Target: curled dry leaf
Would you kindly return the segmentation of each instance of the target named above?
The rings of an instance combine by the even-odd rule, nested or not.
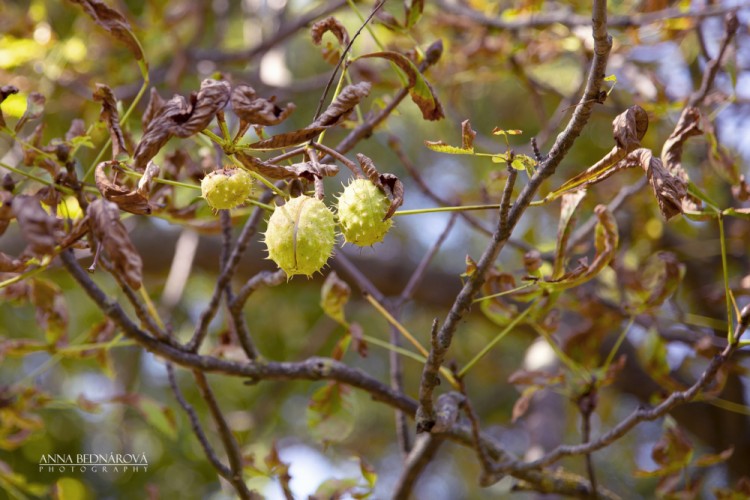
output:
[[[645,110],[639,106],[636,105],[629,108],[614,119],[613,124],[613,134],[616,145],[618,149],[623,149],[629,152],[639,147],[642,139],[647,131],[649,123],[648,116]]]
[[[380,174],[377,169],[372,160],[364,154],[358,153],[356,157],[363,171],[368,179],[383,192],[389,195],[391,202],[388,210],[382,220],[386,220],[392,217],[396,211],[404,203],[404,187],[402,182],[393,174],[388,173]]]
[[[380,175],[380,181],[381,185],[385,186],[390,190],[391,198],[391,203],[388,210],[385,215],[383,220],[386,220],[392,217],[396,211],[404,202],[404,192],[405,192],[403,184],[394,174],[386,173]]]
[[[358,153],[356,157],[365,175],[371,182],[377,186],[378,186],[382,191],[383,187],[380,180],[380,175],[372,160],[364,154]]]
[[[474,150],[473,143],[477,133],[472,129],[469,119],[462,121],[462,146],[460,147],[452,146],[441,140],[439,141],[424,141],[425,146],[434,151],[447,154],[467,154],[474,155]]]
[[[560,291],[580,285],[592,279],[611,262],[615,255],[619,241],[618,228],[614,217],[607,207],[599,204],[595,209],[595,213],[598,219],[595,231],[595,247],[596,253],[592,263],[588,264],[586,259],[581,259],[577,268],[557,278],[537,281],[542,288],[551,291]]]
[[[285,120],[295,109],[295,105],[289,102],[286,107],[282,108],[275,104],[275,98],[265,99],[257,96],[254,89],[247,85],[239,85],[232,89],[230,101],[233,110],[240,120],[252,125],[269,126],[278,124]]]
[[[27,107],[22,116],[16,124],[14,129],[17,134],[27,122],[38,119],[43,113],[46,100],[44,96],[35,92],[31,92],[27,98]]]
[[[20,228],[22,236],[28,243],[31,251],[37,255],[52,254],[56,245],[57,245],[61,222],[53,216],[47,213],[41,206],[39,201],[36,197],[23,195],[14,197],[11,206]]]
[[[663,146],[661,157],[663,163],[670,174],[675,177],[678,177],[686,183],[688,179],[687,175],[683,169],[681,163],[682,151],[685,141],[692,136],[701,135],[703,132],[700,126],[701,115],[699,109],[692,107],[686,107],[682,113],[675,128]]]
[[[153,111],[159,104],[153,93],[147,112],[154,115],[149,121],[143,136],[134,153],[134,169],[141,171],[172,136],[186,138],[198,133],[207,127],[216,114],[224,108],[229,100],[230,94],[230,87],[227,82],[207,79],[201,83],[200,92],[191,94],[189,102],[183,96],[177,95]]]
[[[560,277],[564,272],[565,262],[565,254],[567,250],[568,242],[572,229],[575,225],[577,209],[580,203],[586,194],[586,189],[580,189],[563,195],[561,205],[561,212],[558,229],[555,257],[552,277],[556,279]]]
[[[95,182],[98,189],[106,199],[116,204],[119,208],[128,212],[140,215],[147,215],[152,212],[152,208],[147,197],[139,189],[133,190],[128,187],[118,185],[108,179],[105,169],[110,168],[117,168],[118,162],[114,161],[105,161],[98,164],[95,170]]]
[[[334,47],[330,42],[322,51],[324,60],[332,64],[336,64],[341,56],[341,52],[349,45],[350,41],[349,35],[345,27],[338,20],[333,17],[329,17],[325,19],[317,22],[311,27],[312,42],[316,45],[321,45],[323,35],[327,32],[331,32],[336,38],[339,44],[339,48]]]
[[[667,221],[677,215],[683,213],[683,201],[689,202],[687,190],[687,182],[680,176],[675,176],[670,173],[659,158],[654,157],[652,152],[647,149],[644,148],[633,151],[628,157],[639,164],[644,170],[655,195],[662,215]]]
[[[672,252],[661,251],[650,256],[640,268],[635,279],[629,289],[627,308],[635,314],[639,314],[649,309],[658,307],[674,293],[678,287],[685,271],[685,267]]]
[[[406,75],[408,80],[407,86],[410,96],[415,104],[420,108],[424,119],[429,120],[438,120],[444,117],[443,109],[432,88],[411,60],[405,56],[396,52],[388,51],[367,54],[360,56],[359,59],[370,58],[382,58],[390,61],[397,65]]]
[[[251,149],[264,150],[277,149],[294,146],[308,141],[314,138],[324,130],[342,121],[361,100],[368,95],[371,87],[370,82],[363,82],[345,87],[324,112],[309,126],[299,130],[278,134],[267,139],[249,145]]]
[[[154,118],[158,116],[165,103],[164,99],[161,97],[156,88],[152,87],[151,89],[148,103],[141,120],[143,130],[146,131]]]
[[[0,104],[9,96],[15,94],[19,92],[18,88],[12,85],[5,85],[0,87]],[[3,115],[0,109],[0,127],[5,127],[7,126]]]
[[[616,144],[609,153],[593,166],[584,171],[565,182],[562,186],[545,197],[547,201],[557,198],[567,192],[583,189],[607,179],[621,169],[632,167],[631,163],[622,161],[631,152],[640,146],[640,140],[644,137],[648,127],[648,114],[638,106],[632,106],[613,120],[613,136]]]
[[[144,59],[143,53],[137,40],[132,32],[130,24],[124,16],[116,10],[108,6],[100,0],[71,0],[81,5],[86,13],[100,26],[126,45],[136,59],[140,60]]]
[[[329,127],[338,123],[344,119],[362,99],[369,95],[372,85],[368,82],[360,82],[360,83],[346,86],[323,113],[315,120],[311,127]]]
[[[97,199],[88,206],[87,213],[91,230],[96,240],[100,242],[104,251],[110,260],[114,268],[123,278],[127,284],[137,291],[140,287],[142,282],[142,260],[130,239],[127,230],[120,220],[119,210],[116,204],[103,199]]]
[[[96,83],[96,90],[92,96],[95,101],[101,102],[102,108],[100,114],[100,120],[106,123],[110,133],[112,144],[112,158],[115,159],[122,153],[128,153],[123,133],[120,124],[115,97],[110,87],[104,84]]]

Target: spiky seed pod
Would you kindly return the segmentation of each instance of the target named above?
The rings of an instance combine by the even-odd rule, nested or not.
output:
[[[322,201],[308,196],[299,196],[288,201],[282,206],[277,206],[269,219],[265,236],[265,242],[271,259],[290,277],[297,274],[309,276],[322,269],[332,254],[335,238],[335,228],[334,215]]]
[[[337,212],[340,228],[346,242],[361,246],[369,246],[382,241],[385,235],[394,223],[391,219],[383,220],[390,205],[390,200],[380,189],[369,180],[365,179],[355,179],[346,187],[338,199],[338,207]]]
[[[216,210],[223,209],[231,209],[245,202],[252,193],[253,187],[253,180],[250,174],[246,170],[239,168],[234,169],[222,169],[211,172],[205,176],[201,182],[201,186],[202,196],[210,207]]]

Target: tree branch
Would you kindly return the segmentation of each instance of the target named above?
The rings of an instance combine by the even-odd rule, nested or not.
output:
[[[594,42],[594,54],[584,94],[565,130],[559,135],[546,158],[519,195],[505,220],[501,220],[491,240],[477,263],[477,270],[468,280],[456,299],[435,338],[423,371],[422,381],[420,385],[420,408],[417,414],[417,430],[422,431],[429,431],[435,423],[435,417],[431,406],[432,393],[437,382],[437,371],[442,364],[459,322],[467,312],[484,281],[486,273],[495,260],[543,181],[554,173],[557,167],[570,149],[590,117],[594,103],[598,102],[601,85],[604,78],[608,55],[613,42],[607,32],[607,23],[606,0],[594,0],[592,26]]]

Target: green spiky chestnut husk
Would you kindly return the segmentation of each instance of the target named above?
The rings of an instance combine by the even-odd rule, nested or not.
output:
[[[338,200],[338,207],[337,212],[340,229],[346,242],[361,246],[369,246],[382,241],[385,235],[393,224],[392,219],[383,220],[390,206],[390,200],[377,186],[367,179],[355,179],[346,187]]]
[[[205,176],[201,182],[201,186],[202,196],[210,207],[216,210],[225,209],[232,209],[245,202],[252,192],[253,188],[253,179],[248,172],[239,168],[234,169],[222,169],[210,172]]]
[[[332,254],[335,238],[335,228],[334,215],[320,199],[304,196],[300,196],[287,201],[284,205],[276,207],[268,222],[265,238],[265,242],[270,258],[290,277],[297,274],[309,276],[322,269]]]

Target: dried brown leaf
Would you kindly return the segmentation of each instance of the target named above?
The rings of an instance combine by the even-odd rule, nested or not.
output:
[[[102,108],[100,114],[100,120],[106,123],[109,130],[112,143],[112,158],[114,159],[123,153],[128,154],[124,136],[120,125],[119,114],[117,110],[116,99],[110,87],[104,84],[96,83],[96,90],[92,96],[95,101],[101,102]]]
[[[354,350],[363,358],[367,357],[368,353],[368,345],[364,338],[364,333],[362,327],[357,323],[349,323],[349,333],[352,337],[353,345]]]
[[[247,85],[238,85],[232,89],[230,101],[233,110],[238,117],[247,124],[265,126],[277,125],[283,121],[294,111],[295,107],[294,103],[288,103],[286,107],[282,108],[275,104],[275,98],[265,99],[257,96],[253,88]]]
[[[130,24],[127,20],[121,13],[105,4],[100,0],[70,0],[81,5],[86,13],[100,26],[126,45],[136,59],[140,60],[144,59],[143,53],[137,40],[132,32]]]
[[[422,75],[412,61],[402,54],[390,51],[383,51],[362,55],[359,59],[370,58],[382,58],[390,61],[397,65],[406,75],[408,80],[407,88],[412,99],[422,112],[423,116],[426,120],[438,120],[444,117],[442,107],[433,90],[429,83]]]
[[[700,127],[700,123],[701,115],[699,109],[692,107],[686,107],[682,113],[675,128],[665,143],[662,149],[661,159],[669,174],[680,179],[686,184],[689,179],[681,164],[682,151],[685,141],[692,136],[701,135],[703,132]]]
[[[275,135],[267,139],[249,145],[250,148],[260,150],[269,150],[285,148],[298,145],[308,141],[316,137],[324,130],[329,127],[323,126],[311,126],[304,129],[294,131]]]
[[[205,79],[201,84],[200,92],[191,94],[189,102],[183,96],[177,95],[155,110],[134,153],[134,168],[139,171],[144,169],[148,162],[153,158],[172,136],[186,138],[198,133],[207,127],[216,114],[224,108],[229,100],[230,88],[228,82]],[[159,101],[152,95],[153,103]]]
[[[614,119],[613,124],[613,134],[615,142],[618,148],[629,152],[641,146],[640,142],[645,135],[649,124],[648,116],[645,110],[639,106],[636,105],[629,108]]]
[[[521,395],[516,401],[513,406],[511,423],[515,423],[520,418],[527,413],[534,395],[543,388],[539,386],[532,386],[525,389],[524,390]]]
[[[462,149],[467,150],[473,150],[473,146],[477,133],[471,126],[470,120],[468,119],[461,122],[462,136]]]
[[[38,119],[43,114],[46,99],[43,95],[36,92],[31,92],[27,98],[27,107],[22,116],[16,124],[14,129],[17,134],[27,122]]]
[[[339,43],[339,47],[335,47],[329,43],[323,49],[322,53],[325,60],[331,64],[336,64],[345,48],[349,45],[350,39],[349,35],[343,24],[333,17],[329,17],[325,19],[317,22],[311,27],[312,42],[316,45],[321,45],[323,36],[326,32],[330,32],[335,36]]]
[[[596,205],[595,212],[598,220],[595,231],[595,245],[596,253],[593,261],[589,266],[588,259],[580,259],[578,268],[564,274],[558,278],[543,280],[537,282],[545,289],[558,291],[578,286],[592,279],[608,265],[614,257],[619,243],[619,236],[617,224],[613,215],[605,205]]]
[[[681,176],[672,175],[659,158],[654,157],[652,152],[644,148],[633,151],[628,158],[636,161],[644,170],[655,195],[662,215],[667,221],[679,214],[683,213],[683,200],[688,200],[687,183]]]
[[[33,253],[38,255],[51,254],[57,244],[60,227],[60,221],[53,216],[47,213],[41,206],[38,199],[32,196],[23,195],[14,197],[11,206],[19,225],[23,237],[29,245],[30,249]]]
[[[5,85],[0,87],[0,104],[9,96],[15,94],[19,92],[18,88],[12,85]],[[0,110],[0,127],[5,127],[7,126],[2,113],[2,110]]]
[[[360,83],[346,86],[323,113],[319,116],[311,126],[311,128],[318,127],[329,127],[338,123],[344,119],[361,100],[369,95],[372,85],[368,82],[360,82]]]
[[[230,86],[228,82],[210,79],[206,79],[202,81],[200,89],[194,99],[191,94],[191,105],[187,114],[176,118],[173,122],[170,131],[173,135],[183,138],[189,137],[201,131],[207,127],[219,111],[223,110],[230,98]]]
[[[89,205],[87,211],[93,236],[102,244],[103,249],[117,272],[121,275],[127,284],[137,291],[140,287],[142,282],[142,260],[130,239],[127,230],[120,220],[118,205],[103,199],[97,199]]]
[[[552,278],[559,278],[564,271],[565,263],[565,254],[567,250],[569,236],[576,222],[576,211],[580,203],[586,194],[586,189],[580,189],[575,191],[563,194],[561,205],[561,213],[559,223],[553,273]]]
[[[165,104],[165,102],[156,89],[152,87],[150,91],[150,95],[148,103],[141,120],[144,132],[148,129],[151,122],[156,116],[158,116]]]
[[[379,176],[380,184],[388,188],[390,192],[391,203],[388,210],[385,215],[383,220],[386,220],[392,217],[396,211],[404,202],[404,194],[405,192],[403,183],[394,174],[386,173]]]
[[[150,206],[148,198],[139,192],[128,187],[118,185],[108,179],[105,169],[117,167],[118,163],[114,161],[105,161],[98,164],[95,170],[95,182],[98,189],[106,199],[114,203],[121,209],[131,213],[142,215],[149,215],[152,211],[152,207]]]

